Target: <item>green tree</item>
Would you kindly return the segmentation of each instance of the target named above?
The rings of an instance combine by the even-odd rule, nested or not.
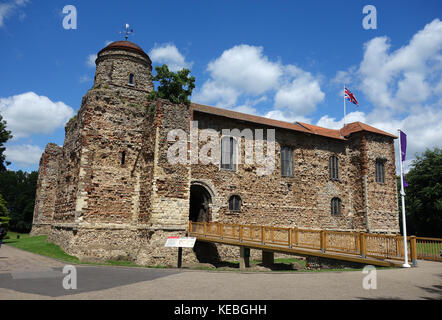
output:
[[[6,122],[0,114],[0,172],[2,172],[6,171],[6,166],[10,164],[10,163],[5,160],[5,157],[4,152],[6,148],[3,146],[8,140],[12,138],[11,132],[6,130]]]
[[[9,222],[11,219],[9,216],[9,211],[7,207],[7,204],[2,195],[0,193],[0,222],[1,222],[3,227],[7,230],[9,229]]]
[[[175,73],[176,72],[169,71],[167,65],[162,65],[161,67],[157,66],[155,69],[157,74],[153,77],[153,81],[158,81],[159,83],[158,89],[148,94],[148,100],[153,100],[159,98],[166,99],[174,103],[183,103],[187,105],[190,105],[189,97],[191,96],[192,92],[195,87],[195,77],[191,76],[190,78],[190,69],[183,69]]]
[[[415,160],[412,163],[412,167],[405,176],[408,186],[405,190],[405,201],[407,224],[407,233],[411,235],[433,237],[438,237],[442,238],[442,149],[436,148],[433,150],[428,149],[421,155],[417,155]],[[399,196],[399,203],[401,211],[401,201]],[[400,181],[398,190],[400,191]]]
[[[32,226],[33,214],[38,173],[35,171],[30,173],[19,170],[20,171],[10,171],[0,172],[0,194],[2,194],[7,203],[10,218],[9,226],[12,231],[22,232],[26,233],[29,232]]]

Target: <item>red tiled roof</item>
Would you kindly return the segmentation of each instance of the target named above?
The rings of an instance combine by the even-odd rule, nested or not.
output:
[[[243,113],[224,109],[209,106],[193,103],[192,102],[191,107],[194,111],[196,111],[221,116],[229,118],[251,122],[266,125],[272,127],[277,127],[297,131],[307,133],[311,133],[310,131],[297,124],[272,119]]]
[[[332,138],[341,139],[345,140],[345,139],[341,134],[339,130],[331,129],[329,129],[301,122],[296,122],[299,124],[303,126],[315,134],[323,136],[332,137]]]
[[[144,56],[148,58],[150,61],[150,59],[147,54],[143,51],[143,49],[136,44],[132,42],[128,41],[117,41],[111,43],[100,51],[99,53],[105,50],[112,49],[120,49],[133,51],[139,53]]]
[[[342,140],[347,140],[346,137],[356,132],[365,131],[387,136],[394,138],[398,138],[397,137],[384,131],[375,128],[360,122],[356,122],[345,125],[345,127],[339,130],[325,128],[301,122],[291,123],[253,115],[238,112],[214,107],[193,103],[191,103],[191,109],[195,111],[230,118],[259,124],[301,132],[311,134]]]
[[[366,131],[383,135],[391,137],[395,139],[398,137],[396,136],[381,130],[368,125],[361,122],[354,122],[344,126],[341,130],[340,128],[340,133],[344,136],[348,136],[353,133],[362,131]]]

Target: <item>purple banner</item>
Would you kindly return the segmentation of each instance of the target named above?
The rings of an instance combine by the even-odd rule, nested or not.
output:
[[[405,133],[401,131],[400,130],[400,134],[401,150],[401,161],[405,161],[406,157],[407,139],[407,137]]]
[[[403,167],[406,157],[407,139],[407,137],[405,133],[401,131],[400,130],[400,134],[401,152],[401,159]],[[402,173],[403,177],[403,181],[404,187],[408,187],[408,185],[405,180],[405,176],[404,173]]]

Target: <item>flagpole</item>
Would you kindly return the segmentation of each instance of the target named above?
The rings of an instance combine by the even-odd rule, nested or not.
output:
[[[344,128],[346,124],[346,103],[345,99],[346,101],[345,94],[345,87],[346,87],[344,83],[344,97],[343,95],[344,99]]]
[[[404,264],[401,266],[405,268],[409,268],[411,267],[409,263],[408,262],[408,255],[407,236],[406,225],[405,204],[405,197],[404,186],[403,169],[402,156],[401,135],[401,131],[402,130],[398,129],[399,135],[399,154],[400,156],[399,158],[400,168],[401,188],[400,195],[401,193],[402,212],[403,231],[404,253]]]

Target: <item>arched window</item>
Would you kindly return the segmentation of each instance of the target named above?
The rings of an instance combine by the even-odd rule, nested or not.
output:
[[[223,169],[235,171],[236,170],[237,154],[236,156],[237,150],[237,144],[236,140],[232,137],[228,136],[224,136],[221,140],[221,168]]]
[[[341,208],[342,204],[340,199],[336,197],[332,199],[331,204],[331,214],[335,216],[340,215],[341,215]]]
[[[229,209],[230,211],[239,212],[241,209],[241,200],[240,196],[236,195],[232,195],[229,199]]]
[[[376,169],[375,167],[376,182],[381,183],[385,183],[385,178],[384,165],[385,161],[379,159],[377,160],[376,161]]]
[[[134,85],[134,74],[130,74],[129,77],[129,83],[130,85]]]
[[[331,156],[329,159],[329,173],[330,179],[334,180],[338,180],[339,179],[338,170],[338,158],[335,156]]]

